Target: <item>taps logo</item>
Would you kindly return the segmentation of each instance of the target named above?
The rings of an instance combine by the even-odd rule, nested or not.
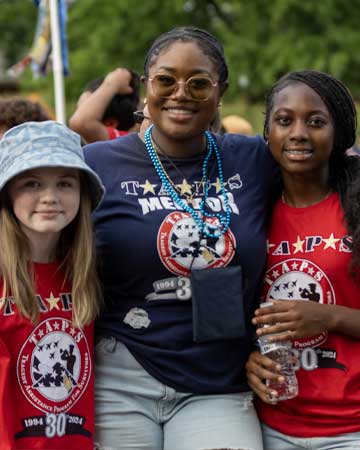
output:
[[[59,413],[68,411],[79,399],[85,390],[91,376],[91,357],[86,338],[81,329],[74,328],[69,320],[57,317],[45,320],[38,325],[24,344],[20,352],[17,364],[17,375],[20,386],[24,395],[33,406],[46,413]]]
[[[289,259],[273,265],[267,272],[264,280],[263,293],[264,301],[279,300],[296,300],[313,301],[326,304],[335,304],[336,302],[334,291],[329,279],[319,266],[310,261],[301,259]],[[309,338],[298,339],[293,341],[293,347],[301,349],[307,347],[314,347],[324,343],[327,339],[327,332],[323,332],[316,336]]]
[[[157,241],[158,252],[162,262],[169,271],[177,275],[188,275],[190,267],[197,269],[224,267],[232,260],[235,252],[236,240],[229,228],[223,236],[215,238],[211,238],[201,234],[199,229],[190,214],[185,212],[173,212],[166,216],[160,227],[158,234]],[[218,218],[206,218],[207,223],[218,224]]]

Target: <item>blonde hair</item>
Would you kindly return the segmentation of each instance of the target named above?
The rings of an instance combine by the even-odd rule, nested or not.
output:
[[[64,267],[65,275],[65,281],[70,281],[72,285],[71,291],[72,297],[72,321],[75,326],[81,327],[93,321],[99,312],[102,299],[101,290],[96,268],[95,248],[93,228],[91,218],[91,199],[85,177],[80,173],[81,189],[81,197],[79,210],[76,217],[61,233],[56,255],[62,262],[60,268]],[[26,236],[21,229],[19,222],[13,213],[10,200],[5,189],[1,194],[0,223],[0,273],[3,279],[3,297],[11,295],[14,299],[20,313],[34,323],[38,322],[40,314],[39,304],[36,299],[34,275],[33,270],[29,262],[31,258],[30,245]]]

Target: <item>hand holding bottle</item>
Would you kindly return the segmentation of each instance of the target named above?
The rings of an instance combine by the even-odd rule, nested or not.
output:
[[[280,373],[284,379],[280,382],[279,380],[268,378],[266,381],[267,386],[271,392],[276,391],[278,395],[272,400],[287,400],[295,397],[298,393],[298,384],[293,363],[292,344],[290,340],[278,340],[274,341],[273,339],[278,337],[278,335],[262,333],[258,339],[261,354],[265,355],[274,361],[280,368]],[[265,310],[272,307],[272,303],[270,302],[260,304],[260,309]],[[259,323],[258,327],[269,331],[270,325],[265,323]]]
[[[284,341],[314,336],[330,329],[333,325],[334,319],[334,315],[332,311],[335,305],[327,305],[305,300],[271,300],[265,304],[270,305],[265,308],[258,308],[255,312],[255,316],[252,320],[253,324],[258,326],[257,335],[261,336],[269,334],[275,335],[269,341]],[[266,323],[267,327],[260,327]]]

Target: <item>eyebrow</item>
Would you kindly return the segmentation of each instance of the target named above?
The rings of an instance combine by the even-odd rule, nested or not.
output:
[[[322,110],[310,110],[309,115],[318,114],[331,117],[330,113],[328,111]],[[283,107],[281,107],[277,109],[274,109],[274,114],[282,112],[294,112],[294,109]]]
[[[191,76],[195,74],[201,73],[205,73],[211,76],[211,74],[208,70],[198,68],[200,69],[195,69],[191,71],[192,75]],[[172,73],[176,72],[176,69],[175,69],[171,67],[163,66],[161,66],[156,69],[159,70],[159,69],[168,71]]]
[[[77,173],[76,175],[70,173],[66,173],[62,175],[60,175],[60,178],[71,178],[78,179]]]

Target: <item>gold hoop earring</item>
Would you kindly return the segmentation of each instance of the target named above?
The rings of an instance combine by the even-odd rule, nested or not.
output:
[[[219,107],[217,108],[221,108],[222,106],[222,102],[219,102],[217,106]]]

